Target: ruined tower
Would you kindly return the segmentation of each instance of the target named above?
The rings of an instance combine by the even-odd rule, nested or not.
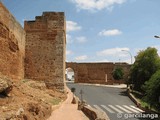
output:
[[[25,21],[24,26],[24,28],[26,32],[26,49],[25,56],[26,54],[25,61],[25,78],[27,78],[37,80],[44,80],[48,88],[55,89],[62,91],[64,90],[65,68],[65,56],[66,48],[65,50],[66,40],[66,30],[65,17],[63,12],[44,12],[41,16],[37,16],[35,20],[36,21]]]

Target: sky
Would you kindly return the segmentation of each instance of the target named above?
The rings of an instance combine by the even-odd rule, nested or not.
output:
[[[124,62],[131,63],[131,57],[134,63],[134,56],[136,56],[140,50],[144,50],[148,47],[153,47],[157,48],[160,56],[160,39],[154,37],[154,35],[160,35],[160,0],[1,0],[3,3],[15,17],[23,27],[24,20],[34,20],[36,16],[42,15],[42,12],[46,11],[65,12],[66,22],[66,35],[67,39],[66,50],[66,61],[71,62]]]

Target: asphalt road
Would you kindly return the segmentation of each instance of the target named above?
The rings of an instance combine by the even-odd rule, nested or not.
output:
[[[76,88],[76,90],[75,95],[84,100],[91,106],[97,109],[103,110],[109,116],[110,120],[146,120],[150,120],[150,118],[148,117],[144,119],[140,118],[134,118],[133,115],[141,115],[142,112],[143,114],[143,111],[136,107],[136,105],[130,100],[126,94],[126,89],[124,88],[106,87],[102,86],[88,85],[79,84],[71,83],[67,83],[67,86],[70,88]],[[83,92],[82,97],[80,93],[80,92],[82,90]],[[138,116],[140,117],[142,116]]]

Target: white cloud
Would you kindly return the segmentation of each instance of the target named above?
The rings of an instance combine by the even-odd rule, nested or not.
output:
[[[80,37],[76,37],[76,41],[79,43],[85,43],[87,41],[86,37],[82,36]]]
[[[97,55],[100,56],[119,56],[120,57],[125,56],[125,53],[121,51],[124,50],[129,51],[129,48],[110,48],[112,49],[107,49],[97,52]]]
[[[72,21],[66,21],[66,26],[67,32],[74,31],[81,30],[81,26],[79,26],[76,22]]]
[[[73,43],[73,39],[72,39],[71,35],[67,34],[66,35],[66,40],[68,44]]]
[[[79,56],[74,59],[78,61],[83,61],[87,59],[89,57],[86,55],[81,55],[83,56]]]
[[[76,4],[77,9],[79,10],[84,9],[82,10],[87,10],[92,11],[105,9],[105,8],[109,9],[114,8],[112,7],[116,4],[121,4],[125,2],[127,0],[69,0]]]
[[[100,32],[99,33],[100,36],[114,36],[122,34],[122,32],[120,30],[116,29],[113,29],[109,30],[103,30]]]
[[[67,50],[66,53],[66,55],[70,55],[74,53],[70,50]]]

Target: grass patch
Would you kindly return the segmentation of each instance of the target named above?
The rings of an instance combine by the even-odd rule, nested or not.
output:
[[[61,101],[61,99],[59,98],[54,98],[50,100],[50,103],[53,105],[58,105]]]
[[[145,96],[143,94],[139,92],[134,90],[134,91],[131,92],[136,98],[141,99]]]
[[[134,97],[140,102],[141,106],[145,108],[149,108],[150,105],[143,100],[144,95],[141,93],[137,91],[133,91],[131,92]]]
[[[158,109],[154,108],[155,107],[150,108],[150,104],[143,100],[145,99],[143,99],[144,95],[143,94],[137,91],[132,91],[133,92],[131,92],[133,96],[134,94],[134,96],[140,103],[143,108],[150,109],[157,112],[160,112]]]
[[[150,104],[146,102],[142,99],[138,100],[140,101],[141,106],[147,109],[151,109],[151,110],[159,113],[160,112],[157,108],[151,107],[153,108],[150,108]]]
[[[141,106],[145,108],[150,108],[150,105],[146,102],[141,99],[139,99]]]

